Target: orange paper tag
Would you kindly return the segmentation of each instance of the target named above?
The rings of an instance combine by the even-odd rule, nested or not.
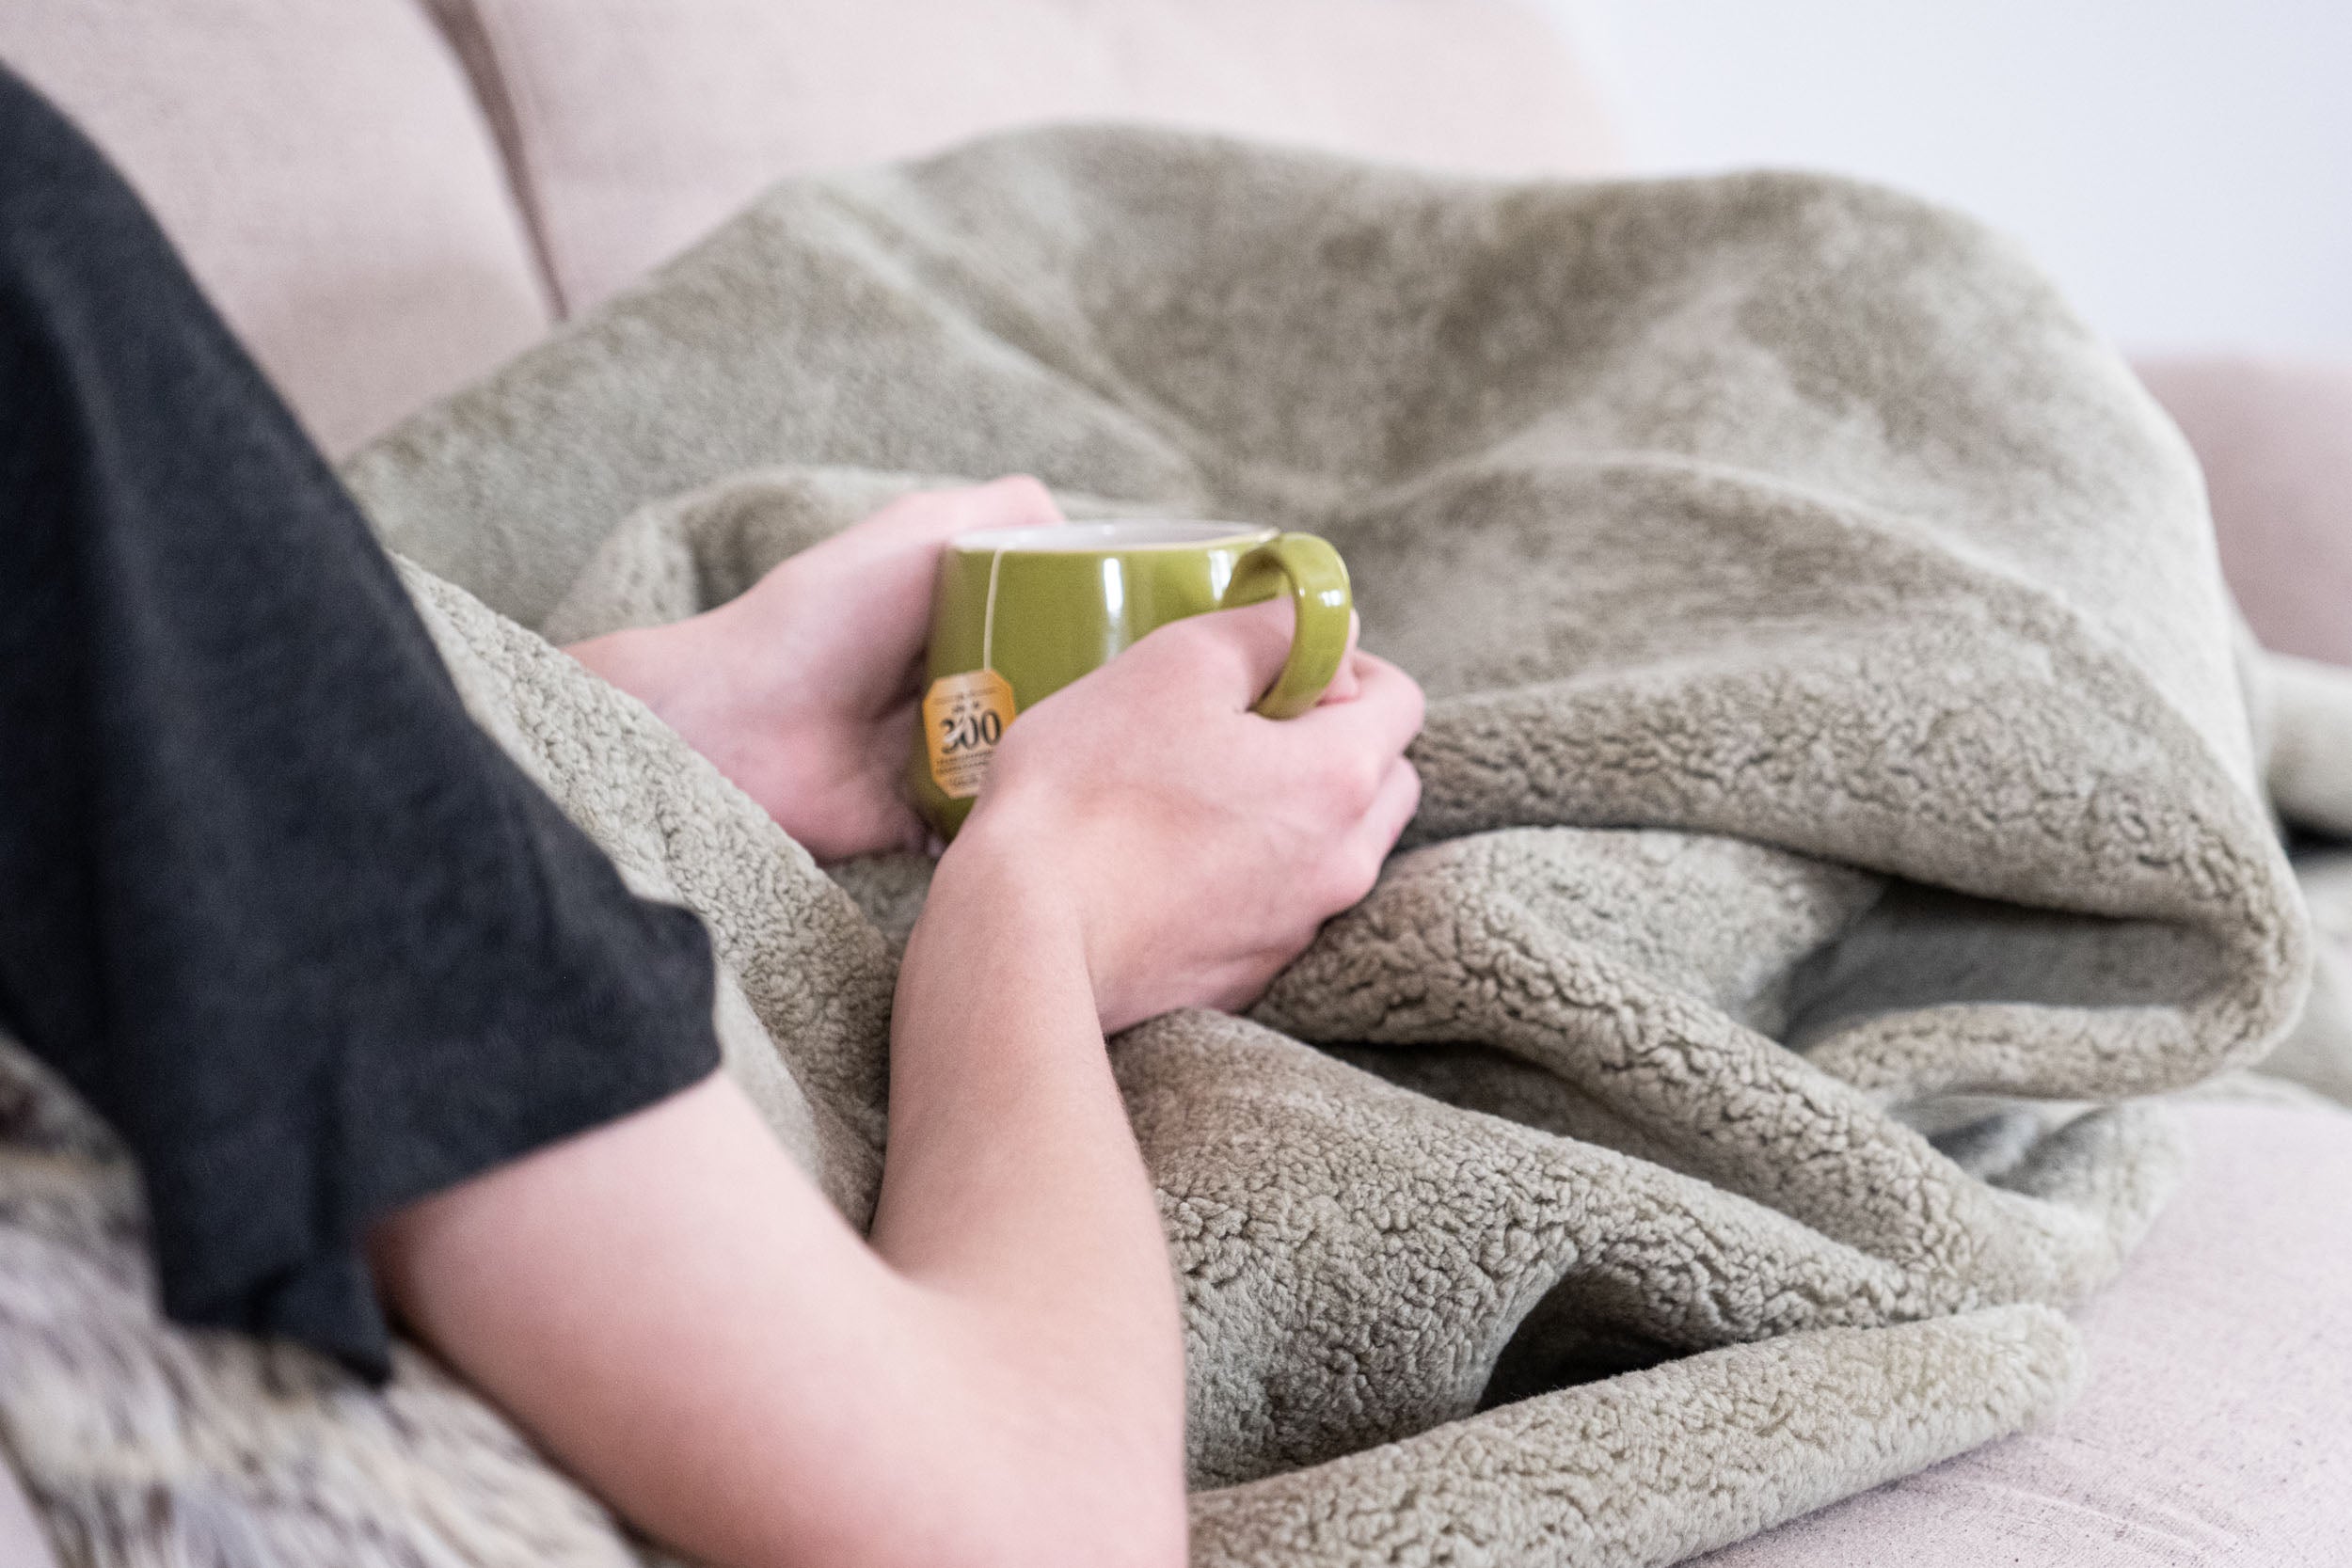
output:
[[[980,792],[996,745],[1014,716],[1014,696],[1009,681],[993,670],[980,670],[942,677],[932,683],[922,704],[922,717],[931,774],[940,790],[950,799],[967,799]]]

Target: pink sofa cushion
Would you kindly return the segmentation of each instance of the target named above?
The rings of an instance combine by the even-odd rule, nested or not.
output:
[[[1707,1568],[1979,1568],[1991,1563],[2065,1564],[2070,1568],[2173,1568],[2180,1564],[2332,1568],[2352,1561],[2352,1118],[2335,1111],[2205,1104],[2188,1112],[2195,1159],[2188,1182],[2117,1283],[2078,1314],[2093,1363],[2088,1393],[2048,1429],[1982,1449],[1702,1559]]]
[[[774,180],[802,170],[917,154],[1014,122],[1113,118],[1184,123],[1493,174],[1590,171],[1611,155],[1597,110],[1561,43],[1537,15],[1505,0],[1137,0],[1073,6],[1067,0],[903,0],[885,8],[850,0],[434,0],[493,94],[566,311],[590,307],[704,233]]]
[[[73,116],[123,168],[187,257],[193,272],[326,447],[345,451],[424,402],[496,364],[539,336],[551,321],[534,259],[486,126],[452,52],[414,0],[5,0],[0,5],[0,55]]]
[[[2144,380],[2188,436],[2206,473],[2225,574],[2257,637],[2272,649],[2352,666],[2352,364],[2328,365],[2239,357],[2184,357],[2145,362],[2137,366]]]

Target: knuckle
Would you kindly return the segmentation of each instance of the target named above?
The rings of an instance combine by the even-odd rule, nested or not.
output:
[[[1400,710],[1408,717],[1414,730],[1418,731],[1425,716],[1426,705],[1425,694],[1417,681],[1396,666],[1384,664],[1381,673],[1391,687]]]
[[[1369,895],[1377,880],[1381,862],[1379,858],[1353,848],[1336,850],[1327,859],[1320,883],[1320,916],[1326,918],[1354,907]]]
[[[1422,688],[1416,679],[1398,665],[1374,653],[1359,650],[1359,657],[1367,670],[1394,690],[1401,699],[1419,703],[1422,697]]]
[[[1385,769],[1385,758],[1365,752],[1350,751],[1336,753],[1330,763],[1325,786],[1329,803],[1351,821],[1370,808],[1377,795]]]

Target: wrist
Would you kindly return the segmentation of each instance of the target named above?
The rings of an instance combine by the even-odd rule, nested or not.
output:
[[[714,681],[723,678],[731,664],[714,645],[720,632],[712,611],[675,623],[625,629],[564,646],[564,652],[609,683],[631,696],[681,734],[687,734],[701,709],[711,705]]]
[[[1084,948],[1084,926],[1076,903],[1052,865],[1035,852],[1035,843],[994,823],[969,821],[946,848],[936,866],[918,924],[983,927],[1057,947]]]
[[[1007,813],[975,813],[945,852],[934,874],[917,931],[925,926],[985,927],[1026,949],[1062,958],[1078,970],[1100,1020],[1118,1011],[1116,976],[1120,972],[1063,855],[1048,851],[1061,835],[1025,832]]]

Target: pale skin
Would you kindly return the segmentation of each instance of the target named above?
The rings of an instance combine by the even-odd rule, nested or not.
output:
[[[1174,1568],[1185,1559],[1183,1329],[1154,1201],[1109,1069],[1104,1035],[1179,1006],[1244,1006],[1332,915],[1363,896],[1419,800],[1404,750],[1421,724],[1422,694],[1396,668],[1353,648],[1323,706],[1281,724],[1249,713],[1288,647],[1289,610],[1277,603],[1177,623],[1019,718],[968,824],[944,855],[904,958],[893,1018],[887,1164],[870,1236],[843,1221],[723,1076],[399,1211],[370,1238],[380,1279],[400,1314],[580,1477],[645,1531],[719,1565],[849,1568]],[[937,547],[957,532],[1057,520],[1044,487],[1019,478],[909,497],[777,569],[731,605],[687,622],[576,644],[575,657],[650,705],[822,859],[921,843],[922,829],[898,794]]]

